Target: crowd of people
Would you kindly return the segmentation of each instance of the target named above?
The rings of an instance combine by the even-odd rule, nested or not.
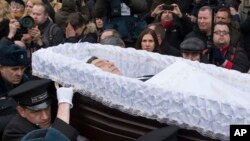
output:
[[[211,64],[231,70],[236,70],[243,73],[250,73],[250,63],[250,0],[136,0],[0,0],[0,87],[0,131],[3,136],[3,140],[19,140],[28,132],[39,128],[58,127],[54,125],[58,122],[66,123],[67,128],[74,128],[69,126],[69,113],[72,97],[65,96],[65,93],[74,93],[68,88],[58,88],[57,98],[59,98],[58,113],[52,125],[49,105],[46,101],[48,96],[43,94],[48,92],[44,90],[47,86],[49,82],[45,81],[41,81],[30,82],[32,69],[31,64],[32,53],[42,48],[46,48],[55,46],[59,44],[68,43],[86,42],[112,45],[124,48],[134,48],[140,50],[178,57],[182,57],[194,61],[198,61],[202,63]],[[21,126],[20,129],[26,125],[15,125],[17,120],[24,121],[31,127],[29,129],[12,131],[10,126]],[[95,58],[90,64],[102,66],[108,62]],[[34,94],[34,99],[25,95],[38,89],[41,91]],[[76,136],[67,135],[61,128],[57,128],[67,137],[76,140]],[[45,107],[34,109],[33,106],[40,105],[45,102]],[[69,110],[65,112],[60,111],[60,106]],[[42,118],[35,121],[29,117],[33,117],[32,116]],[[112,64],[104,67],[114,67]],[[18,118],[13,122],[12,117]],[[103,70],[110,70],[110,68],[106,68]],[[19,95],[17,99],[15,95]],[[38,99],[42,97],[46,99]]]

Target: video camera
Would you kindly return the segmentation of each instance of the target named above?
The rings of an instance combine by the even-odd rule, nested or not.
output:
[[[27,33],[28,32],[28,28],[31,28],[35,26],[35,23],[32,17],[30,16],[24,16],[26,17],[22,17],[19,21],[20,25],[20,27],[17,31],[15,36],[14,39],[19,40],[22,38],[22,35]]]
[[[165,4],[163,6],[163,10],[170,10],[170,11],[174,10],[174,6]]]

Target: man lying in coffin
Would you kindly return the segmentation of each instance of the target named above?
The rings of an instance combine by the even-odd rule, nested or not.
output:
[[[145,134],[138,138],[136,141],[161,141],[165,140],[170,141],[177,141],[177,133],[179,129],[178,127],[174,126],[165,126],[167,127],[160,128]],[[115,66],[115,64],[107,60],[98,58],[99,57],[93,56],[87,59],[86,63],[95,65],[97,67],[104,71],[119,75],[123,75],[121,71],[118,67]],[[154,76],[152,75],[148,75],[146,76],[138,77],[136,78],[142,81],[146,81],[152,77]]]
[[[107,60],[98,58],[99,57],[93,56],[89,58],[86,62],[86,63],[95,65],[97,67],[104,71],[119,75],[123,75],[121,71],[118,67],[115,66],[115,64]],[[140,81],[145,81],[152,77],[154,75],[149,75],[145,76],[139,77],[136,79],[142,80]]]

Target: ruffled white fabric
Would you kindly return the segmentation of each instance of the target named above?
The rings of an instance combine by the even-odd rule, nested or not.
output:
[[[83,43],[75,44],[63,44],[53,47],[39,50],[33,53],[32,62],[33,74],[44,78],[48,78],[66,85],[71,85],[79,92],[84,95],[88,96],[108,106],[136,116],[142,116],[147,118],[154,119],[167,124],[176,125],[182,128],[196,130],[202,134],[209,137],[222,140],[229,140],[229,124],[250,124],[250,97],[248,93],[250,92],[250,76],[233,70],[228,70],[211,65],[207,65],[196,62],[189,61],[179,58],[161,55],[140,50],[140,51],[131,48],[127,49],[106,45]],[[95,56],[112,61],[123,72],[124,76],[115,75],[101,70],[93,65],[85,63],[86,56]],[[147,82],[143,82],[134,78],[146,75],[153,75],[159,74]],[[159,79],[162,75],[162,69],[164,75],[163,79]]]

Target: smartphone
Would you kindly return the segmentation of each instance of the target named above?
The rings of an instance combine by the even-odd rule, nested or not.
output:
[[[165,4],[164,3],[163,8],[164,10],[168,10],[172,11],[174,8],[174,6]]]

